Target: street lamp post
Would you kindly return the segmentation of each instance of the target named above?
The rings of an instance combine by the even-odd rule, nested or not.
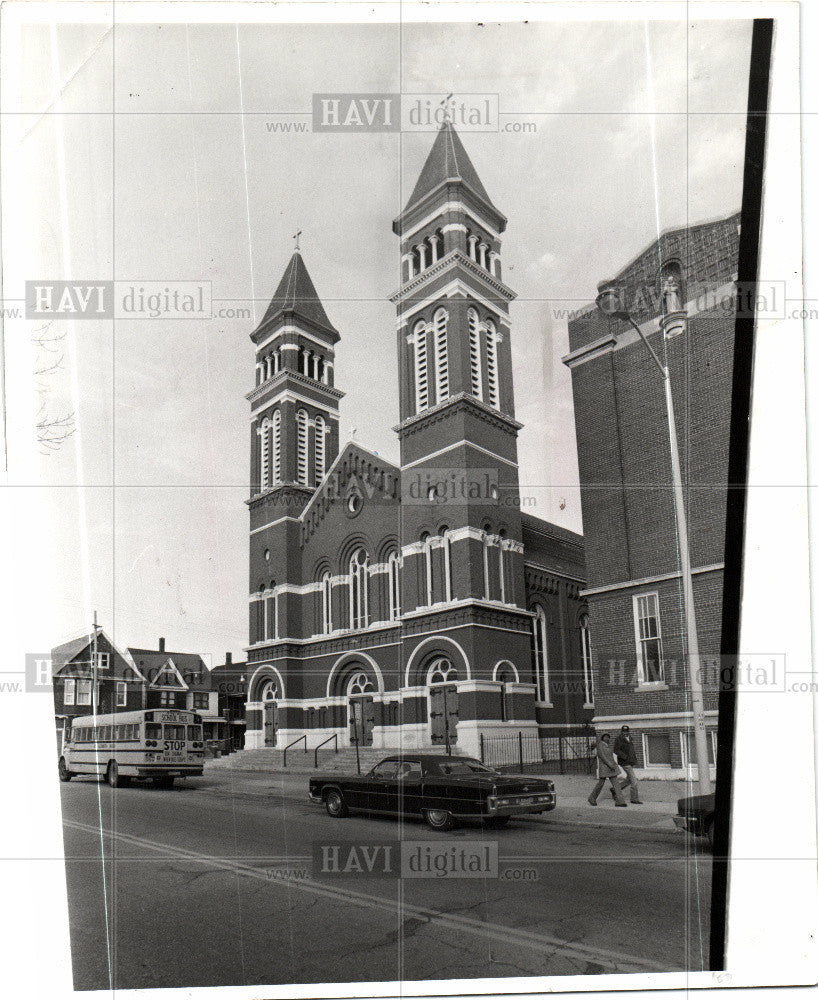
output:
[[[606,316],[622,319],[631,325],[647,348],[663,379],[667,416],[672,478],[682,582],[688,654],[688,678],[692,709],[698,782],[701,795],[712,792],[710,777],[698,641],[689,546],[674,408],[669,370],[662,363],[643,332],[625,307],[618,289],[611,288],[601,291],[596,300],[597,308]]]

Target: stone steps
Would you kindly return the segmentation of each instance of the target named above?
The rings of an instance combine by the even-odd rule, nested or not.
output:
[[[227,756],[206,762],[206,770],[228,770],[258,772],[310,773],[316,770],[314,762],[314,751],[310,750],[305,754],[301,746],[289,750],[285,769],[282,749],[269,747],[237,751]],[[357,773],[357,758],[355,748],[344,747],[336,753],[326,748],[319,750],[318,771]],[[399,751],[394,748],[368,748],[360,748],[360,763],[363,774],[386,756]],[[421,752],[445,754],[445,747],[422,748]],[[456,747],[452,747],[452,755],[464,755]]]

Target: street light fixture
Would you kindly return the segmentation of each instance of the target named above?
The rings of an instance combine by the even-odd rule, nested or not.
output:
[[[689,546],[674,408],[669,370],[662,363],[640,327],[633,319],[626,307],[620,290],[614,286],[602,289],[596,299],[596,306],[603,315],[628,322],[646,346],[663,380],[667,417],[674,499],[682,582],[689,665],[688,677],[694,728],[695,750],[699,788],[702,795],[712,792],[709,766],[698,640]]]

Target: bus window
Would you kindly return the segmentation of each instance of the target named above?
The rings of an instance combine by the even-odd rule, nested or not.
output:
[[[145,723],[145,739],[157,740],[162,738],[162,728],[161,724],[153,723]]]
[[[164,738],[167,740],[185,740],[185,725],[164,724]]]
[[[187,727],[187,738],[191,741],[200,741],[203,739],[202,732],[202,726],[198,725],[191,725]]]

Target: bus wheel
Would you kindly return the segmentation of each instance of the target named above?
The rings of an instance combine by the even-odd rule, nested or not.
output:
[[[67,782],[71,780],[72,774],[68,769],[64,758],[62,756],[59,761],[58,767],[59,779],[63,782]]]
[[[121,783],[118,772],[118,766],[116,761],[111,760],[108,765],[106,773],[106,780],[110,787],[114,788],[118,787]]]

